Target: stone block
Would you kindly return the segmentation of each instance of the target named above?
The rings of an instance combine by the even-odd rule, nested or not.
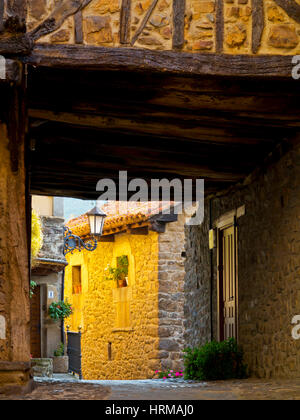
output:
[[[88,43],[96,44],[111,43],[113,40],[111,22],[111,18],[108,16],[88,16],[84,22],[84,30],[86,34]]]
[[[299,42],[299,38],[293,25],[275,25],[271,27],[268,37],[268,44],[273,47],[278,48],[282,48],[291,49],[296,48]]]
[[[160,350],[173,351],[179,351],[180,349],[178,344],[176,341],[169,339],[161,339],[159,344],[159,348]]]
[[[53,376],[53,359],[51,358],[41,358],[39,359],[31,359],[31,366],[33,371],[33,375],[36,377],[45,377],[52,378]]]

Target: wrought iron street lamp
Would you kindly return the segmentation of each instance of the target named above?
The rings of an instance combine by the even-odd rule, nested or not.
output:
[[[88,251],[93,251],[97,249],[98,243],[98,238],[100,238],[103,232],[104,223],[106,215],[102,210],[96,207],[86,214],[88,215],[89,221],[91,236],[88,240],[84,241],[78,236],[73,234],[69,228],[65,226],[64,229],[64,255],[71,253],[76,250],[82,251],[84,248]]]
[[[91,235],[95,237],[99,237],[102,235],[103,231],[104,223],[106,216],[106,214],[100,209],[97,206],[87,213],[89,220]]]

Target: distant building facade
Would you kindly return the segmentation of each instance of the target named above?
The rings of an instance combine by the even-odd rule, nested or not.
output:
[[[63,299],[63,284],[64,270],[67,263],[63,253],[63,228],[64,224],[63,213],[63,199],[59,198],[34,196],[32,200],[32,207],[40,217],[43,234],[43,246],[31,270],[31,280],[37,284],[32,297],[30,301],[31,305],[31,321],[30,325],[31,337],[31,354],[33,358],[48,358],[53,356],[55,351],[63,340],[62,327],[60,322],[53,323],[48,315],[48,310],[51,303],[59,301]]]
[[[155,370],[182,368],[182,351],[184,347],[183,331],[184,277],[184,216],[153,215],[147,206],[134,208],[125,216],[120,209],[118,215],[111,211],[108,205],[103,209],[108,215],[105,223],[103,236],[95,252],[85,251],[67,255],[68,265],[65,278],[65,296],[72,305],[74,312],[70,319],[66,321],[70,330],[76,332],[81,328],[82,336],[82,371],[84,379],[138,379],[153,378]],[[125,286],[118,287],[116,281],[107,281],[107,266],[118,267],[118,259],[124,257],[128,260],[128,273]],[[86,215],[70,221],[68,225],[74,234],[79,235],[83,238],[88,238],[89,227]]]

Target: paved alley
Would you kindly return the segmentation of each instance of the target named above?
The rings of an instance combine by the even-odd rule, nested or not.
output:
[[[300,400],[300,380],[280,381],[266,381],[251,379],[245,380],[207,382],[198,383],[194,382],[184,381],[143,380],[123,381],[82,381],[67,375],[58,375],[53,379],[42,380],[36,378],[36,388],[32,393],[21,397],[16,396],[2,397],[0,395],[0,400],[7,399],[13,400],[17,399],[28,400],[108,400],[112,401],[133,400],[183,401],[194,400]]]

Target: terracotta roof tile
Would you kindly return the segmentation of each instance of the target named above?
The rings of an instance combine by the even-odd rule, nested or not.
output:
[[[172,207],[173,202],[119,202],[111,201],[102,206],[102,210],[106,213],[107,217],[104,224],[103,235],[106,235],[125,231],[128,225],[145,224],[149,221],[150,217],[160,213],[166,209]],[[90,235],[90,228],[87,214],[82,215],[69,221],[67,225],[74,234],[81,237],[85,237]]]

